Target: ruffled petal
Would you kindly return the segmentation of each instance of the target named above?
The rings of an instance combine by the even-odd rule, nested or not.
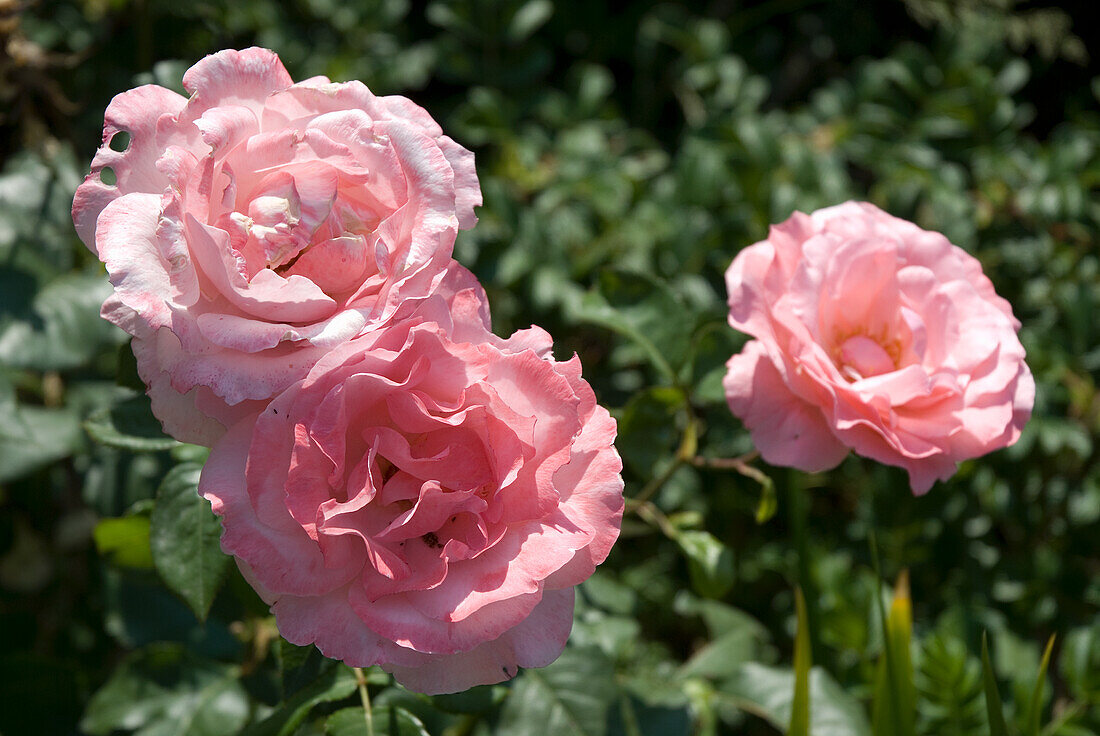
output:
[[[574,589],[546,592],[539,604],[523,621],[496,639],[481,644],[469,651],[446,655],[421,655],[416,665],[383,664],[383,669],[393,674],[396,680],[407,688],[430,695],[462,691],[477,685],[497,683],[515,677],[521,668],[543,667],[554,661],[564,649],[573,622]]]
[[[88,248],[96,252],[96,224],[100,214],[111,201],[125,194],[134,193],[160,194],[170,182],[158,169],[156,163],[168,142],[157,139],[157,124],[160,117],[176,115],[186,103],[186,98],[157,85],[146,85],[117,95],[106,109],[102,144],[92,161],[91,172],[75,193],[72,214],[78,235]],[[128,147],[120,153],[109,146],[118,132],[129,133]],[[117,181],[113,184],[106,184],[101,179],[101,171],[110,167]]]
[[[816,472],[832,468],[839,464],[848,453],[848,448],[836,439],[817,407],[808,404],[792,394],[759,341],[750,341],[740,354],[733,356],[727,364],[728,372],[722,384],[731,410],[751,432],[754,444],[766,461],[772,464],[793,467],[809,472]]]

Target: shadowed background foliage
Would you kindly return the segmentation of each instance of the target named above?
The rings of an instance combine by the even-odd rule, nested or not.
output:
[[[812,734],[881,733],[869,712],[883,640],[869,540],[875,530],[884,581],[908,570],[913,610],[914,734],[989,734],[978,651],[985,630],[1010,729],[1027,734],[1037,712],[1046,736],[1100,734],[1100,470],[1094,448],[1100,433],[1100,259],[1100,84],[1095,27],[1083,21],[1088,4],[994,0],[641,2],[278,0],[0,0],[0,734],[364,734],[352,672],[281,641],[264,606],[216,549],[217,523],[192,491],[203,451],[163,438],[141,395],[125,336],[97,317],[109,287],[102,266],[77,240],[69,219],[71,197],[100,141],[103,110],[113,94],[148,81],[178,89],[186,66],[217,49],[258,44],[278,51],[294,78],[362,79],[377,93],[407,93],[476,154],[485,200],[476,229],[461,233],[454,254],[486,284],[498,333],[538,322],[556,337],[558,358],[579,352],[587,378],[618,419],[629,502],[621,543],[581,593],[571,644],[559,663],[505,685],[431,699],[409,694],[379,671],[368,672],[380,733],[613,735],[766,734],[786,730],[792,706],[796,585],[806,593],[812,659]],[[851,457],[832,473],[807,476],[757,462],[722,462],[752,451],[746,430],[726,410],[720,384],[723,363],[745,340],[725,326],[723,271],[739,249],[765,236],[769,222],[851,198],[866,199],[947,237],[976,256],[1024,325],[1021,335],[1039,386],[1035,415],[1017,446],[963,466],[955,478],[914,499],[901,471]],[[1031,701],[1043,641],[1058,633],[1047,688]]]

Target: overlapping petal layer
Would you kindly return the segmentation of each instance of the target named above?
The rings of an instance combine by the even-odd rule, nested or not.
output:
[[[253,48],[219,52],[200,61],[184,75],[190,99],[156,86],[144,86],[116,96],[105,113],[104,141],[74,199],[73,216],[80,237],[105,263],[116,292],[104,307],[104,316],[133,334],[140,375],[150,387],[154,410],[169,433],[184,441],[212,444],[252,401],[265,401],[303,376],[332,346],[383,325],[431,294],[447,270],[457,229],[472,226],[481,197],[471,153],[446,136],[424,110],[402,97],[377,97],[359,82],[335,84],[318,77],[295,84],[273,52]],[[116,150],[118,133],[130,135],[125,151]]]
[[[484,295],[469,273],[453,264],[435,295],[424,301],[414,316],[337,345],[265,407],[244,415],[214,447],[199,486],[223,521],[222,549],[236,556],[249,579],[271,604],[284,637],[297,644],[315,643],[324,654],[357,666],[380,664],[407,686],[425,692],[447,692],[514,677],[520,667],[543,666],[561,654],[573,620],[572,589],[604,560],[617,536],[623,508],[621,462],[614,448],[615,423],[581,377],[578,359],[558,363],[549,356],[550,337],[536,327],[503,341],[489,333]]]
[[[768,239],[742,250],[726,272],[731,325],[757,338],[729,361],[725,387],[731,409],[743,420],[765,460],[810,471],[835,467],[851,449],[864,456],[907,469],[914,493],[925,493],[935,481],[950,478],[959,462],[1014,443],[1030,415],[1035,391],[1010,305],[998,296],[976,260],[942,236],[889,215],[870,204],[852,202],[806,214],[798,213],[770,230]]]

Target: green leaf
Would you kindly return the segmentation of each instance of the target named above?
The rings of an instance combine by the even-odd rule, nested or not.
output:
[[[158,420],[153,416],[149,398],[143,394],[126,399],[110,407],[104,407],[92,413],[84,422],[84,429],[93,440],[104,445],[134,452],[151,452],[171,449],[181,444],[165,435]]]
[[[40,151],[22,150],[11,156],[0,175],[0,259],[6,265],[29,272],[33,279],[47,279],[73,268],[76,238],[71,219],[72,194],[81,180],[86,163],[78,163],[70,145],[58,145],[51,139],[46,146],[33,146]]]
[[[323,656],[315,646],[297,646],[280,637],[275,644],[274,650],[281,678],[282,698],[287,699],[317,679],[323,671],[335,666],[335,662]]]
[[[752,476],[761,484],[761,495],[755,513],[755,520],[757,524],[765,524],[773,518],[778,509],[778,500],[774,481],[764,473],[760,472],[759,475]]]
[[[306,718],[314,707],[322,703],[339,701],[352,695],[358,687],[352,669],[343,665],[324,671],[318,679],[282,704],[262,721],[253,724],[243,731],[241,736],[290,736]]]
[[[1100,700],[1100,620],[1091,625],[1075,628],[1066,635],[1061,648],[1059,663],[1059,669],[1071,695],[1076,699],[1085,701]]]
[[[758,657],[761,649],[760,639],[756,632],[748,628],[739,628],[722,635],[711,641],[695,653],[680,669],[680,674],[685,677],[704,677],[716,680],[721,680],[733,675],[741,665]]]
[[[137,736],[229,736],[237,733],[248,719],[249,711],[248,697],[236,678],[235,668],[202,660],[189,655],[178,645],[154,645],[132,655],[116,669],[111,678],[91,699],[81,722],[82,730],[94,736],[105,736],[116,731],[132,732]]]
[[[432,702],[434,706],[446,712],[463,714],[478,713],[486,712],[501,702],[508,692],[505,687],[494,685],[480,685],[458,693],[437,695],[432,697]]]
[[[181,443],[177,443],[172,447],[171,456],[177,463],[183,463],[187,462],[200,464],[204,464],[208,458],[210,453],[210,448],[196,445]]]
[[[618,415],[619,435],[616,445],[625,463],[642,477],[653,477],[659,472],[659,463],[675,452],[681,437],[677,427],[677,415],[685,405],[683,393],[672,387],[651,387],[635,393]]]
[[[983,632],[982,643],[982,655],[983,677],[990,736],[1008,736],[1008,731],[1003,712],[1003,706],[999,693],[994,671],[990,661],[987,640],[987,635]]]
[[[716,697],[730,705],[763,718],[780,731],[786,729],[792,720],[795,677],[793,670],[768,666],[756,662],[744,664],[733,677],[720,684]],[[810,710],[809,715],[812,736],[870,736],[871,730],[860,702],[850,695],[820,667],[813,667],[809,677]]]
[[[748,631],[763,644],[769,640],[769,630],[754,617],[744,611],[722,602],[694,597],[686,591],[682,591],[677,597],[673,607],[679,615],[697,615],[702,618],[712,639],[737,631]]]
[[[925,638],[921,649],[918,687],[920,694],[920,707],[924,734],[960,734],[984,732],[985,715],[981,669],[978,658],[970,656],[962,637],[939,631]]]
[[[550,0],[530,0],[520,7],[513,16],[508,28],[507,35],[512,42],[520,42],[525,40],[549,20],[553,13],[554,7]]]
[[[224,578],[230,557],[221,552],[219,545],[221,526],[208,501],[198,495],[197,487],[202,465],[186,463],[173,468],[161,484],[151,519],[152,554],[157,571],[168,587],[180,596],[191,608],[200,620],[204,620],[217,591]]]
[[[618,708],[613,708],[609,725],[609,736],[687,736],[692,733],[692,715],[687,707],[674,708],[649,705],[635,697],[624,695],[619,698]]]
[[[545,668],[525,670],[515,681],[512,691],[503,706],[496,734],[502,736],[602,736],[606,733],[608,710],[616,700],[613,663],[599,650],[567,648],[558,660]]]
[[[1055,635],[1051,635],[1045,648],[1039,667],[1034,688],[1029,701],[1026,736],[1040,736],[1041,728],[1040,724],[1046,675],[1049,665],[1055,639]]]
[[[644,274],[619,270],[602,271],[598,290],[586,292],[582,298],[564,303],[567,318],[571,321],[598,325],[616,332],[631,340],[653,367],[670,383],[676,383],[676,369],[686,361],[691,344],[692,333],[697,320],[679,297],[665,281]]]
[[[112,290],[105,276],[98,273],[70,273],[55,279],[35,294],[27,311],[26,304],[13,304],[6,295],[0,303],[0,360],[10,366],[41,371],[70,369],[88,363],[104,345],[121,343],[126,338],[122,332],[99,316],[100,306]]]
[[[65,409],[48,409],[34,406],[8,407],[7,411],[0,405],[0,456],[0,483],[16,479],[69,455],[80,446],[82,440],[78,418],[73,411]]]
[[[407,710],[393,705],[372,707],[373,732],[374,736],[430,736],[423,723],[414,715]],[[324,725],[325,734],[329,736],[370,736],[363,708],[350,707],[337,711],[327,718]]]
[[[875,686],[872,698],[872,723],[876,736],[913,736],[916,716],[915,690],[911,654],[912,626],[912,607],[907,573],[903,572],[897,581],[889,613],[885,613],[882,602],[881,577],[877,599],[884,635],[884,649],[876,670]]]
[[[797,629],[794,653],[794,684],[790,724],[787,732],[789,736],[810,736],[810,700],[809,679],[812,666],[812,659],[808,620],[805,601],[801,589],[796,589],[795,594],[797,617]]]
[[[688,559],[690,576],[693,588],[700,595],[711,598],[721,598],[733,587],[735,574],[733,551],[708,532],[699,530],[687,530],[677,533],[676,541]]]
[[[150,519],[143,515],[133,515],[124,517],[102,519],[96,524],[93,535],[97,550],[102,555],[109,558],[111,562],[119,566],[143,569],[153,568],[154,562],[150,544]]]

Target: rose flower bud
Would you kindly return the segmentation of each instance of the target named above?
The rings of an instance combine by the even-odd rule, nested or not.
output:
[[[379,664],[408,688],[427,693],[453,692],[514,677],[520,667],[546,666],[562,652],[572,625],[574,586],[589,577],[617,539],[623,508],[621,462],[613,444],[617,426],[581,377],[579,360],[553,361],[549,335],[535,327],[503,340],[489,333],[485,298],[471,275],[456,265],[438,295],[423,303],[416,315],[337,346],[265,408],[245,416],[214,446],[198,486],[223,523],[222,550],[235,556],[244,575],[271,607],[283,637],[297,645],[315,644],[324,655],[361,667]]]
[[[729,361],[724,387],[731,410],[744,422],[765,461],[814,472],[835,467],[851,451],[907,470],[914,494],[926,493],[935,481],[951,478],[957,463],[1015,443],[1030,415],[1036,391],[1009,303],[997,295],[977,260],[938,233],[926,231],[866,203],[850,202],[808,214],[798,213],[770,230],[768,239],[740,251],[726,273],[731,326],[756,337]]]
[[[183,76],[189,99],[152,84],[117,95],[106,110],[103,143],[73,201],[73,219],[80,237],[104,262],[116,291],[104,304],[103,316],[131,334],[139,372],[165,430],[179,440],[210,445],[255,401],[265,401],[298,379],[332,346],[386,322],[401,308],[431,294],[449,264],[457,229],[472,227],[481,197],[472,154],[447,137],[425,111],[402,96],[376,97],[360,82],[334,83],[320,76],[295,84],[273,51],[255,48],[222,51],[198,62]]]

